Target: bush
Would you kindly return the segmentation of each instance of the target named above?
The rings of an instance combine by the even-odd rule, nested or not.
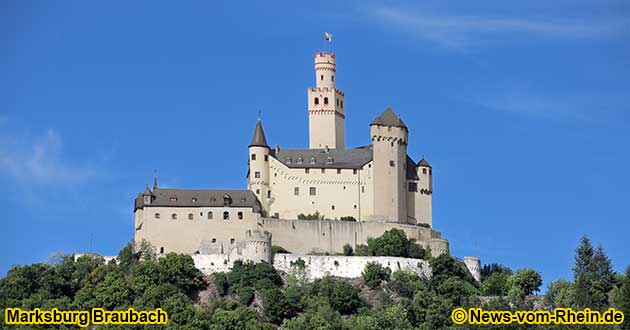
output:
[[[290,307],[283,293],[280,289],[276,288],[270,288],[262,291],[261,295],[263,303],[264,309],[264,314],[267,319],[271,322],[277,324],[281,323],[289,314],[290,310]]]
[[[218,273],[214,274],[213,282],[218,294],[221,296],[225,296],[227,294],[229,286],[228,280],[226,274],[222,272]]]
[[[358,294],[359,290],[345,282],[336,280],[329,276],[315,280],[313,283],[312,282],[310,296],[318,296],[324,298],[333,309],[342,314],[349,314],[354,313],[361,304]]]
[[[239,289],[237,293],[238,297],[240,303],[246,306],[247,306],[253,301],[254,297],[254,290],[250,287],[244,287]]]
[[[368,238],[367,251],[366,255],[375,256],[386,256],[401,257],[423,259],[428,259],[428,254],[426,250],[416,243],[415,239],[407,239],[405,232],[399,229],[392,229],[385,232],[379,238]],[[357,255],[359,255],[358,250],[357,246]]]
[[[291,252],[280,246],[277,246],[273,245],[272,248],[272,254],[283,253],[291,253]]]
[[[362,276],[366,285],[371,288],[374,289],[380,286],[381,282],[389,279],[390,275],[390,270],[387,268],[383,268],[379,263],[375,262],[369,262],[364,269],[362,273]]]
[[[426,285],[422,278],[421,278],[415,273],[411,271],[407,270],[399,270],[394,272],[389,280],[387,285],[391,290],[395,292],[399,295],[410,299],[413,298],[414,294],[422,289],[426,289]]]
[[[340,218],[341,221],[346,221],[357,222],[357,219],[352,216],[345,216]]]
[[[306,214],[308,215],[303,214],[299,214],[297,218],[299,219],[297,220],[324,220],[324,216],[322,215],[317,211],[315,213],[311,214]]]
[[[353,250],[352,246],[349,244],[345,244],[343,247],[343,255],[348,256],[352,256],[354,251]]]

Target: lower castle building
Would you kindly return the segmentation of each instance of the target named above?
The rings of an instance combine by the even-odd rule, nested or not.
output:
[[[342,252],[345,243],[355,247],[360,244],[366,244],[369,237],[376,237],[393,228],[400,229],[423,246],[430,249],[433,255],[449,254],[449,244],[433,226],[432,211],[433,169],[425,158],[417,162],[408,153],[409,131],[402,119],[389,107],[369,124],[369,144],[353,148],[345,148],[345,94],[335,86],[336,56],[329,52],[316,52],[314,60],[316,86],[308,90],[309,149],[284,149],[277,144],[272,148],[268,144],[260,117],[257,121],[248,151],[247,190],[198,190],[159,188],[155,178],[153,189],[146,188],[134,201],[134,237],[136,241],[147,240],[161,253],[173,252],[200,255],[239,255],[246,260],[261,260],[271,256],[271,244],[256,244],[269,238],[275,244],[297,254]],[[320,220],[298,220],[308,215],[319,215]],[[480,266],[477,258],[468,268]],[[253,240],[251,235],[262,236],[266,239]]]

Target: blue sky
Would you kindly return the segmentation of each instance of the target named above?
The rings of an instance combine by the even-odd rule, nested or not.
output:
[[[246,188],[247,147],[260,109],[269,143],[298,148],[308,147],[307,87],[314,85],[313,53],[324,46],[323,31],[334,33],[332,49],[338,56],[337,84],[346,94],[346,140],[349,147],[369,144],[369,122],[390,105],[410,127],[409,154],[418,161],[424,153],[435,169],[434,224],[450,242],[454,256],[478,255],[484,263],[499,262],[514,268],[529,267],[540,270],[546,282],[571,275],[574,250],[583,234],[604,247],[619,272],[630,262],[627,234],[630,230],[630,150],[630,4],[624,0],[491,1],[473,2],[440,1],[402,2],[345,1],[326,6],[319,2],[219,2],[197,1],[166,2],[144,1],[2,1],[0,5],[0,202],[3,212],[0,236],[0,275],[13,265],[45,261],[51,253],[93,250],[107,255],[115,253],[132,238],[132,201],[151,181],[154,170],[158,170],[161,186],[188,188]]]

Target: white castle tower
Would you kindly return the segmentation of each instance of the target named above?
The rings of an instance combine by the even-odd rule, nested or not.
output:
[[[371,135],[373,146],[374,180],[374,215],[378,220],[392,222],[407,223],[406,170],[408,135],[408,128],[399,117],[395,114],[391,108],[387,108],[381,115],[374,119],[370,125]]]
[[[267,143],[262,125],[260,119],[258,119],[253,137],[249,146],[249,158],[248,189],[254,192],[261,203],[263,210],[267,210],[271,197],[271,192],[269,188],[270,175],[269,170],[269,155],[270,149]]]
[[[344,149],[345,138],[344,140],[345,131],[344,124],[345,120],[344,99],[344,93],[335,87],[336,61],[335,54],[328,52],[317,52],[315,55],[315,65],[316,87],[308,89],[309,134],[309,143],[310,149],[322,149],[326,148],[335,149]]]

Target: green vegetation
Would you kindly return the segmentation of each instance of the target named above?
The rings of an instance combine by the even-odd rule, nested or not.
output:
[[[280,246],[277,246],[273,245],[272,248],[272,254],[274,255],[278,253],[291,253],[291,252]]]
[[[321,214],[317,211],[315,213],[311,214],[300,214],[297,216],[298,220],[323,220],[325,219],[323,215],[319,215]]]
[[[131,244],[120,251],[118,262],[106,262],[100,257],[87,255],[76,259],[68,256],[59,256],[47,263],[13,267],[0,282],[0,310],[9,307],[82,310],[98,307],[109,309],[150,309],[161,307],[169,313],[169,324],[164,326],[129,325],[126,329],[248,329],[252,330],[283,329],[333,329],[346,330],[385,329],[523,329],[520,325],[484,326],[452,325],[450,314],[454,307],[480,307],[490,310],[513,310],[532,309],[536,303],[543,308],[571,307],[577,309],[586,304],[595,309],[618,308],[626,314],[626,323],[621,327],[610,326],[582,327],[586,329],[630,329],[630,265],[622,275],[613,273],[610,261],[601,247],[594,248],[585,237],[576,251],[573,281],[561,280],[549,283],[547,295],[543,298],[530,296],[540,290],[541,278],[537,271],[530,269],[513,270],[500,264],[490,264],[483,267],[481,282],[475,282],[462,262],[444,255],[429,260],[433,274],[429,279],[407,270],[391,271],[377,263],[368,263],[361,279],[341,279],[326,277],[309,282],[305,275],[305,261],[294,261],[290,274],[280,274],[268,263],[235,263],[231,271],[205,277],[196,269],[190,256],[171,254],[158,258],[148,245],[135,248]],[[399,233],[390,231],[386,237],[365,246],[366,251],[392,253],[392,245],[407,251],[412,242]],[[6,326],[3,311],[0,318],[3,329],[50,329],[50,326]],[[572,329],[576,327],[542,326],[526,326],[526,329]],[[73,329],[77,327],[54,326],[55,329]],[[109,325],[97,329],[116,329]]]
[[[387,231],[379,237],[375,238],[370,237],[368,240],[367,245],[358,245],[354,253],[358,256],[386,256],[412,258],[423,259],[430,259],[430,253],[421,246],[416,243],[415,239],[408,239],[404,231],[397,229],[392,229]]]

